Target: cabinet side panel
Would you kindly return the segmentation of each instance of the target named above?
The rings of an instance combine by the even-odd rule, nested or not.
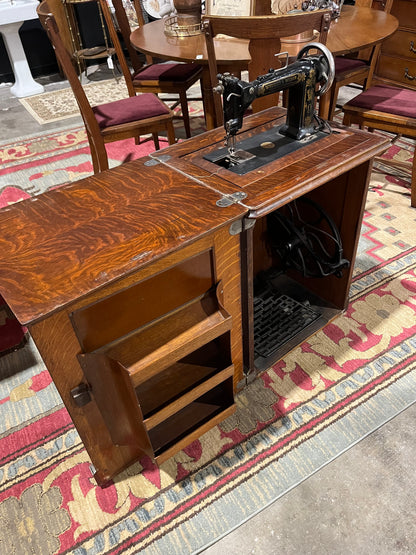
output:
[[[217,280],[221,280],[222,288],[222,293],[219,291],[223,298],[223,302],[225,309],[232,315],[231,346],[231,355],[235,370],[234,377],[234,388],[236,389],[243,376],[242,333],[241,308],[241,274],[240,251],[240,235],[230,235],[227,227],[216,234],[214,243],[215,247],[215,261]]]

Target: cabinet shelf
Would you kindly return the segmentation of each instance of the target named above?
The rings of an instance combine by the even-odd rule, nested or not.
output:
[[[135,388],[183,357],[231,329],[231,316],[219,305],[214,289],[207,293],[195,299],[169,314],[155,321],[150,323],[120,339],[95,351],[106,356],[122,365],[127,371]]]
[[[187,405],[191,405],[197,399],[211,390],[226,379],[233,376],[234,367],[230,366],[224,370],[216,373],[210,378],[184,393],[171,403],[168,404],[158,411],[144,420],[147,430],[151,430],[170,418],[175,414],[186,408]],[[145,415],[145,412],[142,404],[142,410]]]
[[[139,327],[91,351],[79,355],[79,359],[95,400],[108,429],[113,442],[118,445],[134,445],[140,442],[142,453],[157,458],[177,450],[224,418],[234,410],[233,382],[234,368],[231,358],[230,332],[232,325],[231,316],[220,304],[217,294],[218,286],[212,286],[208,290],[148,321],[138,315]],[[81,321],[75,317],[75,325]],[[87,341],[93,341],[87,334]]]
[[[150,421],[155,414],[195,388],[207,382],[225,369],[231,366],[231,357],[229,345],[229,334],[228,333],[203,346],[172,365],[152,378],[140,384],[135,391],[140,403],[144,418]]]
[[[176,452],[180,446],[181,441],[188,445],[192,436],[199,437],[204,431],[203,429],[206,424],[206,430],[210,429],[216,422],[222,420],[234,412],[235,408],[233,397],[232,375],[229,371],[230,376],[225,380],[172,415],[172,416],[148,431],[149,437],[155,453],[155,458],[160,462],[170,456],[169,450],[174,446]]]

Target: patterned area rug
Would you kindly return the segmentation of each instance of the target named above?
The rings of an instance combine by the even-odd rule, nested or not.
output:
[[[43,124],[55,122],[76,116],[80,114],[75,98],[70,88],[66,88],[61,90],[41,94],[19,99],[21,103],[26,109],[35,119],[38,123]],[[126,98],[128,94],[124,79],[112,79],[96,83],[88,83],[83,87],[90,102],[93,106],[105,102],[105,99],[118,100]]]
[[[70,88],[64,88],[59,90],[48,92],[19,99],[20,102],[39,124],[44,124],[56,122],[80,115],[78,107],[74,96]],[[83,85],[84,90],[92,106],[106,102],[119,100],[128,97],[128,92],[123,78],[113,78],[97,82],[91,82]],[[201,96],[199,85],[194,85],[188,92],[189,99],[196,98]],[[195,103],[191,109],[191,115],[197,111],[200,116],[204,116],[200,105],[197,109]],[[170,97],[169,95],[163,94],[159,97],[163,100]],[[171,106],[173,102],[167,101],[167,105]],[[179,114],[179,108],[175,111]]]
[[[87,455],[45,367],[31,341],[22,349],[0,358],[0,552],[85,555],[142,553],[156,555],[197,553],[240,524],[407,407],[416,401],[416,211],[410,208],[409,184],[400,177],[374,172],[368,196],[348,311],[261,375],[237,395],[238,412],[157,468],[146,458],[123,473],[106,490],[95,487]],[[22,140],[14,151],[9,144],[0,148],[5,169],[0,176],[0,193],[3,204],[39,193],[67,180],[80,178],[92,170],[80,129],[33,139],[27,147]],[[402,140],[387,152],[386,157],[411,158],[412,144]]]

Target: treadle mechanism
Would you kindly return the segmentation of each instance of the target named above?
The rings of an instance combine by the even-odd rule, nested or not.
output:
[[[254,297],[254,338],[255,350],[258,355],[263,357],[267,357],[271,355],[313,322],[319,318],[321,314],[313,310],[306,304],[297,301],[284,294],[280,294],[269,289]]]

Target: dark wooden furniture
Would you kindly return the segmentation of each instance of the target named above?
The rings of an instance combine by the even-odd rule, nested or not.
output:
[[[357,124],[361,128],[367,127],[372,130],[377,129],[411,138],[416,140],[416,91],[384,85],[376,85],[359,95],[343,106],[345,125]],[[411,206],[416,208],[416,153],[415,151],[412,163],[393,160],[383,160],[384,165],[401,168],[411,173]]]
[[[170,145],[176,142],[172,120],[173,115],[167,106],[152,93],[141,97],[132,97],[92,107],[83,89],[71,60],[70,54],[66,49],[60,37],[59,30],[54,17],[50,12],[48,3],[44,1],[37,7],[37,12],[42,25],[45,29],[55,49],[56,55],[69,82],[77,103],[86,128],[95,174],[108,168],[108,159],[105,143],[112,142],[132,137],[137,138],[142,134],[152,134],[156,149],[159,149],[158,133],[166,131]]]
[[[382,45],[375,72],[374,84],[384,83],[414,89],[416,88],[416,2],[413,0],[394,0],[391,9],[391,14],[398,19],[399,25],[397,32],[386,40]]]
[[[163,150],[163,154],[172,158],[169,162],[170,166],[185,169],[191,175],[200,176],[207,172],[209,184],[225,195],[237,194],[248,211],[243,221],[242,242],[242,273],[244,345],[245,370],[249,373],[256,369],[269,367],[293,347],[346,308],[362,214],[373,157],[385,150],[389,140],[366,133],[358,133],[335,126],[333,133],[289,155],[283,157],[243,175],[238,175],[203,158],[223,145],[223,130],[219,129],[206,134],[202,144],[204,148],[197,148],[196,139]],[[318,202],[329,213],[339,229],[343,242],[344,255],[350,262],[350,267],[338,278],[333,275],[325,278],[304,278],[290,272],[290,279],[279,284],[281,290],[298,296],[301,303],[310,295],[321,316],[313,324],[268,357],[257,356],[254,336],[253,297],[255,277],[271,269],[278,272],[282,269],[276,256],[271,254],[268,215],[299,197],[308,197]],[[239,144],[253,135],[269,130],[273,126],[284,123],[286,111],[275,107],[245,119],[243,130],[238,136]]]
[[[325,45],[331,20],[330,11],[314,12],[276,16],[231,17],[211,16],[203,20],[203,28],[206,39],[206,46],[211,83],[216,84],[216,76],[219,72],[214,38],[219,35],[225,35],[239,39],[244,39],[249,41],[248,47],[250,58],[248,65],[249,81],[255,80],[258,76],[268,73],[271,68],[277,69],[286,63],[286,58],[279,58],[274,55],[282,50],[282,37],[297,35],[309,31],[318,30],[320,37],[320,42]],[[277,105],[279,94],[275,94],[262,97],[253,102],[252,108],[254,113]],[[220,95],[215,94],[214,99],[216,121],[218,125],[223,125],[223,111]]]
[[[233,392],[243,385],[252,373],[310,335],[346,307],[372,158],[383,150],[388,141],[377,135],[338,127],[330,135],[242,176],[206,160],[204,156],[224,145],[221,128],[177,144],[151,155],[0,210],[0,291],[21,323],[27,325],[96,469],[97,483],[105,484],[122,469],[146,455],[160,462],[176,452],[234,411]],[[253,283],[257,275],[278,263],[267,249],[268,216],[297,198],[308,196],[321,203],[331,214],[342,235],[344,254],[352,265],[338,278],[307,279],[293,274],[286,276],[299,292],[307,291],[315,305],[322,304],[322,317],[266,360],[257,360],[253,312]],[[245,119],[242,137],[251,137],[286,120],[285,109],[272,108]]]
[[[380,45],[375,45],[372,49],[372,51],[368,60],[358,59],[352,59],[345,57],[335,57],[335,72],[334,81],[329,93],[330,95],[330,102],[329,106],[328,119],[332,121],[334,117],[339,92],[341,87],[352,84],[361,84],[364,91],[370,86],[375,67],[378,57]]]
[[[160,20],[148,24],[134,31],[130,37],[132,46],[139,51],[157,58],[190,62],[195,61],[203,66],[202,83],[204,106],[207,129],[212,129],[217,126],[212,89],[209,73],[204,34],[185,38],[187,39],[167,37],[164,33],[164,22]],[[381,42],[395,32],[398,25],[396,18],[382,11],[365,8],[356,8],[352,6],[344,6],[340,18],[332,22],[326,45],[334,55],[340,55],[355,52]],[[229,71],[237,75],[243,70],[247,68],[250,58],[247,41],[239,39],[231,39],[221,38],[216,41],[215,48],[218,65],[221,73]],[[323,117],[327,118],[330,98],[328,93],[320,99],[320,112]],[[283,42],[283,47],[292,55],[296,55],[300,48],[300,44]]]

